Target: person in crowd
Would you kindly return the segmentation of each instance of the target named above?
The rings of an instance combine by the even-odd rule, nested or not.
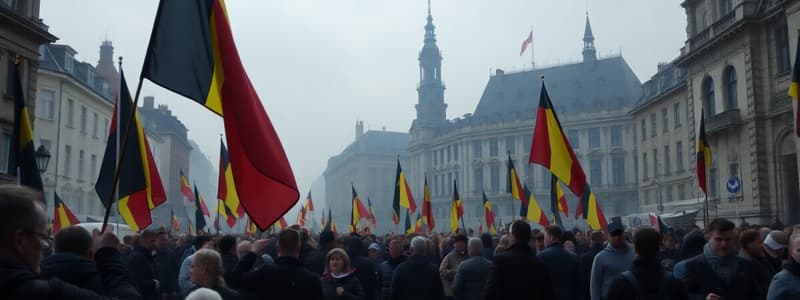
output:
[[[504,235],[499,239],[498,244],[495,249],[495,256],[505,252],[508,249],[509,245],[509,240],[507,235]]]
[[[336,240],[332,231],[328,230],[323,230],[319,235],[319,239],[320,251],[313,257],[307,261],[306,268],[311,271],[318,275],[318,277],[322,276],[324,272],[325,264],[325,257],[330,251],[336,247]]]
[[[99,294],[105,293],[100,274],[95,263],[92,259],[92,236],[87,230],[79,226],[72,226],[60,230],[55,236],[55,245],[54,249],[55,253],[43,260],[41,268],[41,277],[45,279],[54,278],[58,278],[64,281],[79,287],[93,291]]]
[[[182,262],[179,273],[178,279],[178,283],[180,290],[180,294],[184,294],[188,292],[193,286],[190,277],[189,270],[191,263],[191,257],[197,250],[204,249],[214,249],[214,243],[212,237],[203,235],[201,236],[197,236],[194,240],[194,245],[187,249],[191,254],[186,257]]]
[[[95,248],[93,253],[94,261],[102,279],[104,293],[99,293],[73,285],[58,278],[40,278],[40,266],[44,247],[51,243],[47,230],[48,222],[41,200],[41,194],[29,188],[17,185],[0,185],[0,225],[0,288],[3,294],[3,299],[12,300],[33,300],[44,299],[81,300],[114,299],[135,300],[141,298],[133,283],[129,279],[123,265],[119,249],[120,241],[113,233],[107,232],[101,235],[96,230],[93,234]]]
[[[659,260],[662,266],[667,271],[671,272],[674,266],[680,259],[680,252],[677,248],[677,242],[675,234],[672,230],[664,230],[661,243],[661,250],[659,256]]]
[[[710,237],[703,249],[703,253],[686,261],[684,273],[676,277],[682,280],[691,297],[713,300],[724,299],[728,300],[743,299],[764,299],[766,291],[761,290],[762,283],[758,282],[756,265],[739,257],[736,250],[737,236],[734,223],[722,218],[718,218],[711,221],[707,227],[706,234]]]
[[[179,260],[186,249],[190,246],[185,234],[181,233],[177,235],[176,234],[175,240],[174,251],[178,256],[175,258]]]
[[[129,256],[127,263],[127,268],[132,280],[137,286],[144,300],[156,300],[160,299],[160,283],[155,264],[155,243],[158,232],[151,230],[144,230],[134,247],[133,251]]]
[[[440,253],[442,258],[443,258],[451,252],[454,248],[453,242],[453,238],[449,237],[444,237],[439,244],[439,253]]]
[[[481,299],[481,293],[487,281],[489,271],[492,263],[483,256],[484,244],[482,239],[473,237],[468,240],[468,252],[469,258],[462,262],[459,266],[456,272],[453,283],[453,291],[454,299],[459,300],[477,300]]]
[[[595,258],[604,248],[604,242],[603,233],[600,231],[592,231],[589,237],[590,249],[579,257],[578,287],[580,291],[579,299],[586,300],[590,300],[590,280],[592,265]]]
[[[120,251],[124,261],[126,262],[129,255],[133,250],[133,244],[135,235],[127,235],[123,237],[123,241],[122,245],[123,245],[120,249]]]
[[[223,300],[222,296],[217,292],[211,289],[205,288],[197,288],[190,293],[186,296],[185,300]]]
[[[583,254],[589,251],[590,247],[588,240],[587,242],[587,237],[588,231],[587,233],[581,232],[578,228],[574,228],[573,230],[575,239],[575,243],[576,249],[575,254],[579,256],[579,257]]]
[[[377,284],[377,265],[371,261],[366,256],[366,248],[360,238],[356,236],[345,238],[346,251],[349,256],[350,262],[355,269],[355,275],[359,280],[363,288],[366,299],[375,299],[375,296]]]
[[[452,299],[453,295],[452,286],[456,271],[457,271],[459,264],[468,258],[467,251],[467,244],[468,238],[464,235],[457,235],[454,239],[454,250],[447,254],[444,258],[439,268],[440,275],[445,292],[446,299]]]
[[[232,235],[223,235],[217,243],[217,247],[221,256],[223,269],[223,274],[227,274],[231,272],[238,263],[239,257],[238,259],[237,244],[236,237]]]
[[[786,257],[786,250],[788,243],[788,236],[785,232],[778,230],[772,230],[767,236],[764,240],[764,251],[768,260],[772,266],[771,270],[777,271],[781,269],[783,264],[783,261]]]
[[[626,242],[624,228],[620,222],[612,222],[607,226],[607,230],[609,237],[609,245],[599,253],[595,258],[591,269],[590,282],[590,294],[592,300],[602,300],[607,293],[611,282],[614,278],[630,268],[633,262],[634,256],[633,246]]]
[[[381,263],[381,246],[377,243],[372,242],[374,243],[371,243],[368,249],[368,256],[369,260],[376,264],[376,265]]]
[[[213,290],[219,294],[223,300],[237,300],[241,298],[238,292],[227,287],[223,278],[223,265],[221,255],[213,250],[209,249],[202,249],[191,255],[190,276],[191,280],[195,287],[192,289],[205,288]]]
[[[428,256],[428,244],[427,239],[421,236],[412,238],[410,248],[411,256],[407,258],[405,262],[401,263],[395,270],[391,285],[390,300],[403,300],[407,299],[424,300],[440,300],[444,299],[444,289],[441,282],[437,268],[429,262]]]
[[[242,240],[237,246],[237,257],[241,258],[242,257],[251,251],[252,246],[252,242],[248,240]]]
[[[293,229],[284,229],[278,234],[276,246],[277,258],[273,265],[265,265],[259,269],[251,271],[253,264],[260,258],[255,253],[261,253],[267,245],[268,240],[260,240],[253,244],[253,252],[244,256],[234,270],[227,279],[230,286],[241,291],[251,292],[260,299],[277,299],[310,300],[323,298],[319,277],[304,267],[299,259],[301,243],[300,233]]]
[[[673,275],[677,278],[684,278],[686,270],[685,266],[689,259],[701,254],[706,241],[704,234],[700,231],[695,229],[685,235],[681,248],[681,255],[680,253],[681,260],[676,263],[673,267]]]
[[[630,270],[625,271],[611,282],[605,300],[653,299],[678,300],[689,300],[688,293],[680,280],[675,278],[663,268],[659,260],[660,245],[661,239],[660,235],[655,229],[648,227],[643,227],[636,230],[634,234],[634,250],[636,257]]]
[[[568,251],[570,253],[574,255],[576,255],[576,247],[575,243],[571,240],[565,240],[563,244],[564,249]]]
[[[323,296],[325,300],[335,300],[339,299],[354,300],[360,300],[365,299],[364,291],[358,278],[355,274],[356,270],[351,266],[348,254],[342,249],[335,248],[326,254],[326,259],[325,272],[321,279]]]
[[[753,229],[749,229],[740,233],[739,240],[739,257],[745,260],[752,262],[756,267],[758,280],[762,285],[761,290],[766,290],[773,275],[774,275],[779,271],[772,269],[774,267],[765,256],[763,249],[763,244],[758,231]]]
[[[540,231],[533,235],[535,248],[535,253],[539,253],[545,249],[546,245],[544,239],[544,233]]]
[[[534,294],[537,299],[554,299],[553,290],[550,275],[547,271],[546,266],[535,256],[533,251],[528,244],[531,238],[531,231],[530,226],[526,221],[518,220],[511,224],[509,240],[511,245],[505,253],[495,256],[484,291],[483,299],[490,300],[519,299],[532,298]]]
[[[166,231],[158,231],[155,244],[156,255],[155,258],[156,269],[160,286],[161,299],[177,299],[179,296],[179,290],[177,281],[179,268],[175,251],[169,247],[169,239]]]
[[[379,283],[378,300],[389,300],[391,295],[391,285],[395,269],[408,258],[403,253],[403,241],[399,238],[394,238],[389,243],[389,258],[379,265],[378,281]]]
[[[575,280],[578,276],[579,260],[577,256],[568,250],[562,243],[563,232],[559,225],[550,225],[544,229],[544,239],[546,246],[544,250],[538,253],[538,257],[546,267],[551,276],[551,280],[553,285],[554,299],[570,300],[574,299],[578,299],[579,290],[574,286]]]
[[[789,245],[789,262],[785,265],[782,270],[775,275],[769,286],[766,300],[800,299],[800,234],[794,233],[796,234],[791,235]]]
[[[488,233],[485,233],[481,234],[480,239],[481,239],[483,244],[483,248],[482,252],[484,257],[485,258],[490,261],[493,259],[494,255],[494,250],[492,236]]]

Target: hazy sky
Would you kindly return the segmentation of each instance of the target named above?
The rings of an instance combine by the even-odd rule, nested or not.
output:
[[[240,56],[273,124],[281,138],[303,197],[313,181],[324,171],[328,158],[344,149],[353,140],[355,120],[362,120],[369,129],[407,132],[415,115],[416,89],[419,74],[417,57],[423,40],[427,1],[423,0],[314,0],[227,0],[227,9]],[[443,54],[442,77],[446,84],[447,117],[452,118],[473,112],[492,69],[500,68],[511,71],[530,66],[530,55],[519,56],[520,44],[533,26],[536,65],[548,65],[580,60],[585,17],[588,10],[599,56],[621,53],[641,81],[645,81],[656,72],[657,63],[674,60],[685,41],[686,15],[677,0],[594,0],[590,1],[514,0],[433,0],[431,6],[439,46]],[[116,56],[124,56],[124,65],[132,93],[141,67],[158,2],[154,0],[102,0],[56,1],[41,2],[41,17],[61,44],[68,44],[78,52],[77,59],[95,64],[99,56],[99,45],[106,36],[113,42]],[[141,95],[155,95],[157,104],[167,104],[189,130],[189,137],[197,142],[216,168],[218,161],[219,134],[223,132],[222,120],[195,103],[146,81]]]

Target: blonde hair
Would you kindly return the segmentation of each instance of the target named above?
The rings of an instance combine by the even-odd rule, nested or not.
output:
[[[222,275],[222,267],[221,256],[217,251],[209,249],[201,249],[193,254],[192,263],[192,267],[195,268],[200,267],[205,268],[206,272],[213,278],[216,279],[216,284],[219,286],[224,286],[225,284]]]
[[[333,256],[337,256],[342,259],[343,263],[343,272],[348,272],[351,268],[350,260],[348,254],[343,250],[339,248],[334,248],[328,252],[325,258],[325,273],[329,273],[333,270],[330,270],[330,260]]]

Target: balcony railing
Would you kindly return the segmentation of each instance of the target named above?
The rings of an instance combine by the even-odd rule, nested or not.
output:
[[[689,39],[689,51],[693,51],[693,50],[698,48],[707,42],[713,37],[723,32],[728,29],[734,24],[735,24],[737,19],[736,14],[736,10],[734,9],[724,16],[719,19],[715,23],[701,31]]]
[[[706,125],[706,129],[708,133],[719,131],[729,127],[740,125],[741,123],[740,109],[730,109],[710,117]]]

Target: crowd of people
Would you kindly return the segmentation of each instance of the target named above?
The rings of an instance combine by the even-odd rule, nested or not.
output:
[[[173,236],[164,230],[145,230],[134,236],[125,236],[121,241],[112,233],[89,232],[77,225],[63,229],[51,238],[44,210],[33,190],[13,185],[1,185],[0,190],[0,274],[0,287],[5,299],[144,299],[148,300],[201,299],[333,299],[362,300],[439,299],[573,299],[600,300],[639,299],[800,299],[800,227],[736,225],[725,219],[712,219],[702,232],[699,227],[656,230],[649,227],[626,228],[618,222],[613,222],[603,231],[566,230],[556,225],[534,230],[526,221],[516,221],[496,235],[460,231],[455,234],[378,235],[351,233],[338,236],[329,230],[317,234],[295,225],[263,238],[232,235]]]

